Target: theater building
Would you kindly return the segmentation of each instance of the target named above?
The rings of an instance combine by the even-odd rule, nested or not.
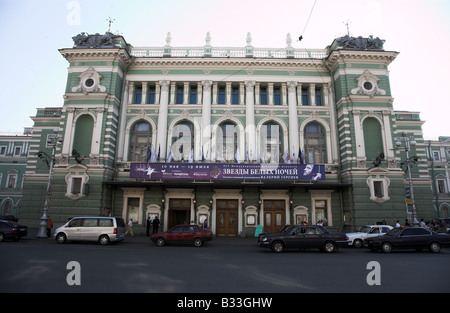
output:
[[[257,226],[262,225],[265,231],[277,230],[286,224],[323,222],[329,229],[345,231],[366,224],[385,220],[389,223],[410,218],[411,206],[405,200],[409,185],[408,175],[401,166],[406,157],[405,150],[395,146],[396,138],[404,135],[418,143],[408,151],[419,158],[412,168],[412,180],[418,217],[434,218],[429,175],[419,113],[394,111],[388,66],[397,56],[399,52],[383,50],[383,41],[377,38],[345,37],[335,39],[325,49],[294,49],[288,34],[285,47],[272,49],[254,48],[250,33],[243,40],[243,47],[214,47],[209,32],[202,47],[175,47],[169,33],[165,45],[160,47],[133,47],[122,37],[111,33],[90,35],[83,33],[73,37],[74,46],[58,50],[69,64],[63,106],[59,108],[37,108],[25,178],[22,219],[37,222],[42,213],[49,168],[36,154],[41,151],[52,154],[47,141],[56,127],[63,141],[55,147],[55,162],[49,212],[55,224],[61,224],[71,217],[83,215],[108,215],[121,216],[144,228],[147,217],[159,216],[164,230],[176,224],[185,222],[204,223],[218,236],[252,236]]]

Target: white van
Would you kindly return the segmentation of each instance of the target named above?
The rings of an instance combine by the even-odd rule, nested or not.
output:
[[[65,243],[68,241],[96,241],[103,245],[105,245],[109,243],[123,240],[125,236],[125,224],[123,218],[111,217],[75,217],[62,226],[55,230],[54,237],[58,243]]]

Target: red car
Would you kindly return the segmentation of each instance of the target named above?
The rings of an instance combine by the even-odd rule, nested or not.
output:
[[[167,243],[193,243],[195,247],[199,247],[203,245],[205,241],[209,241],[212,240],[212,235],[211,231],[200,228],[198,225],[179,225],[175,226],[166,232],[158,233],[152,235],[151,240],[159,246],[163,246]]]

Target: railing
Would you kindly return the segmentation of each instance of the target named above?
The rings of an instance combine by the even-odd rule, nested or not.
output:
[[[155,47],[131,48],[131,54],[136,57],[202,57],[225,58],[241,58],[245,57],[264,58],[282,58],[309,59],[320,59],[325,58],[327,54],[325,49],[290,49],[282,48],[278,49],[274,48],[232,47]]]

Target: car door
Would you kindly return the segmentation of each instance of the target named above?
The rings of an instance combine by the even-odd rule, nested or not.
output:
[[[289,232],[284,235],[285,239],[286,247],[289,248],[306,248],[305,244],[306,244],[305,240],[306,232],[306,228],[303,226],[299,227],[296,228],[296,229]]]
[[[306,248],[321,248],[324,242],[324,235],[322,231],[316,227],[312,226],[307,226],[306,228],[305,241]]]
[[[369,238],[376,237],[381,235],[381,231],[379,227],[374,227],[368,232],[367,237]]]
[[[82,226],[80,230],[80,240],[87,241],[94,241],[98,240],[99,234],[98,223],[98,219],[96,218],[84,218],[84,221]]]
[[[68,223],[66,227],[64,227],[64,231],[68,240],[80,240],[80,234],[83,222],[83,218],[75,218],[68,222]]]
[[[192,242],[193,240],[197,234],[194,228],[194,226],[185,226],[183,227],[183,231],[181,234],[181,240],[184,242]]]
[[[183,231],[183,226],[176,226],[170,230],[167,234],[166,239],[166,241],[173,242],[177,242],[181,241],[181,235]]]
[[[417,249],[426,248],[431,235],[431,232],[423,228],[417,227],[412,228],[408,228],[403,230],[399,237],[398,247],[406,249]]]

